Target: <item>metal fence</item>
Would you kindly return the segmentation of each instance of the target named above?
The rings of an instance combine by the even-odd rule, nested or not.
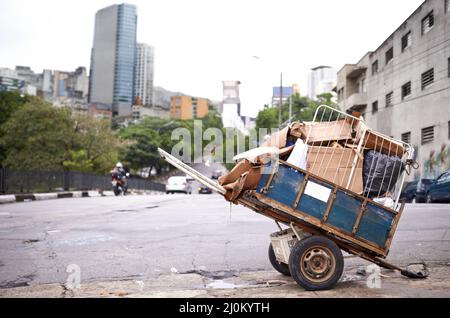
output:
[[[109,176],[91,174],[87,173],[60,171],[51,172],[47,171],[17,171],[4,168],[0,168],[0,193],[6,194],[9,193],[33,193],[63,191],[68,191],[107,190],[111,190],[111,177]],[[149,181],[144,179],[132,177],[128,179],[128,189],[133,190],[165,191],[165,185]]]

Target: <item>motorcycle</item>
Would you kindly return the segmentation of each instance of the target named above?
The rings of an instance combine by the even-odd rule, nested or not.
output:
[[[125,176],[120,173],[114,172],[112,174],[112,182],[113,191],[116,196],[123,195],[125,195],[127,191],[126,180],[126,179],[130,174],[128,173],[127,172]]]

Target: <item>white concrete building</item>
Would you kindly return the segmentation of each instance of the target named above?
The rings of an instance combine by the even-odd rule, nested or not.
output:
[[[136,50],[136,60],[134,80],[134,98],[139,97],[141,101],[143,106],[147,107],[151,107],[154,105],[153,98],[154,65],[154,48],[146,44],[138,43]]]
[[[369,52],[361,61],[354,65],[346,65],[339,71],[337,88],[340,108],[346,110],[357,110],[363,112],[366,122],[373,128],[410,144],[416,149],[416,160],[422,167],[409,179],[416,179],[420,177],[434,178],[450,168],[450,0],[427,0],[373,52]],[[365,87],[362,91],[357,87]]]
[[[315,100],[318,95],[331,92],[336,84],[336,70],[329,66],[317,66],[319,67],[312,68],[310,74],[309,72],[308,81],[307,96],[311,99]]]

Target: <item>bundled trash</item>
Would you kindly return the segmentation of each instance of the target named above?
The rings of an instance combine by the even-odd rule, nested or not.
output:
[[[219,182],[227,191],[225,197],[228,201],[235,202],[243,191],[256,189],[260,180],[262,169],[273,155],[293,166],[326,180],[355,193],[372,199],[379,198],[380,204],[390,201],[385,198],[390,197],[405,166],[402,162],[405,152],[405,144],[376,132],[367,127],[363,120],[353,116],[324,122],[295,122],[281,131],[272,135],[258,148],[239,155],[234,160],[239,161],[230,173],[219,178]]]

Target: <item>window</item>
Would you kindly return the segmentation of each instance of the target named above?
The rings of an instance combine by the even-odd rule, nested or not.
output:
[[[378,111],[378,101],[376,101],[372,103],[372,114],[376,114]]]
[[[392,60],[394,56],[393,47],[392,47],[386,52],[385,56],[386,62],[386,66],[391,60],[392,62]]]
[[[429,143],[432,143],[434,140],[434,126],[430,127],[429,127],[422,129],[422,135],[421,137],[422,141],[422,145]]]
[[[405,84],[402,87],[402,100],[404,100],[407,96],[411,95],[411,82],[409,82]]]
[[[408,132],[403,134],[402,133],[401,138],[402,142],[409,144],[411,143],[411,132]]]
[[[372,75],[374,75],[378,73],[378,60],[376,60],[376,61],[372,63]]]
[[[434,15],[432,10],[423,20],[422,18],[422,35],[423,35],[429,32],[434,26]]]
[[[412,42],[412,38],[411,31],[410,31],[402,37],[401,42],[402,52],[404,52],[404,50],[411,46]]]
[[[393,100],[393,92],[391,92],[387,94],[386,97],[386,108],[390,107],[394,104],[392,104]]]
[[[434,69],[430,69],[421,75],[422,90],[426,89],[428,87],[434,83]]]

